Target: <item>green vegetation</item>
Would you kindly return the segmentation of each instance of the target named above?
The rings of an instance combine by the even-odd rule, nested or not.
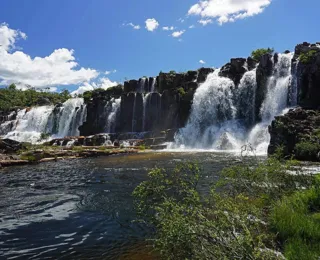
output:
[[[41,133],[40,137],[40,141],[45,140],[46,140],[51,136],[50,133]]]
[[[280,239],[284,244],[284,250],[285,256],[290,259],[319,259],[320,253],[320,192],[319,185],[316,186],[308,190],[298,192],[281,200],[276,202],[271,214],[271,222]]]
[[[84,92],[81,96],[78,97],[83,97],[85,102],[86,103],[87,103],[92,99],[102,99],[100,100],[110,99],[111,96],[120,96],[123,92],[123,86],[119,84],[119,85],[105,89],[107,90],[100,88],[95,89],[92,91],[88,91]]]
[[[71,97],[70,93],[66,90],[62,91],[61,93],[49,92],[42,91],[42,92],[37,91],[33,88],[30,87],[29,89],[24,91],[18,90],[14,84],[11,84],[9,87],[0,89],[0,110],[6,111],[16,107],[28,107],[37,105],[44,99],[49,102],[53,104],[60,103],[64,102]]]
[[[315,53],[316,54],[320,51],[314,50],[309,50],[308,52],[302,53],[299,55],[299,58],[300,62],[306,64],[306,63],[310,63],[313,59],[315,57]]]
[[[185,89],[181,87],[177,89],[177,90],[181,97],[185,96],[186,94],[185,90],[183,90]]]
[[[216,185],[212,186],[209,194],[198,191],[197,187],[201,174],[201,170],[197,164],[192,163],[180,164],[172,171],[156,168],[149,173],[148,180],[142,183],[134,190],[133,194],[137,211],[142,220],[154,228],[155,233],[152,239],[155,250],[164,259],[283,259],[281,253],[288,259],[318,259],[320,255],[319,247],[320,243],[320,199],[319,178],[308,174],[303,174],[293,161],[282,162],[275,158],[271,158],[265,161],[247,164],[243,163],[223,170]],[[289,175],[288,170],[295,173]]]
[[[271,54],[275,51],[274,50],[273,48],[262,48],[252,51],[251,56],[254,60],[259,61],[260,61],[261,57],[266,54]]]
[[[312,141],[303,141],[295,145],[295,154],[297,159],[304,160],[317,160],[317,156],[320,151],[320,145],[318,142]]]

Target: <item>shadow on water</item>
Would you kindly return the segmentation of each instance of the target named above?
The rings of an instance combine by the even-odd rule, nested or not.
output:
[[[177,163],[191,160],[198,161],[204,172],[199,188],[202,193],[208,191],[210,184],[215,181],[220,170],[225,167],[240,162],[240,158],[231,154],[199,153],[159,153],[143,153],[124,156],[117,156],[63,161],[34,165],[14,167],[0,170],[0,259],[129,259],[157,259],[150,254],[151,248],[144,243],[144,239],[150,231],[144,226],[132,221],[136,217],[133,209],[131,193],[138,184],[145,180],[149,170],[156,166],[169,169],[174,168]]]

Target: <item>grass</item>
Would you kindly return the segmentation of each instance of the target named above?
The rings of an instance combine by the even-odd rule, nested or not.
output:
[[[302,259],[300,260],[319,259],[320,253],[320,187],[313,187],[312,189],[297,192],[290,196],[285,197],[275,203],[271,213],[271,224],[284,246],[284,254],[287,259]]]

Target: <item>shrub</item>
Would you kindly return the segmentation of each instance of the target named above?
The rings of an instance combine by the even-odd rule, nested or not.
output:
[[[278,243],[283,241],[277,241],[276,233],[269,229],[269,214],[275,202],[286,196],[290,196],[302,187],[310,188],[319,182],[311,175],[303,175],[297,168],[295,174],[288,174],[288,170],[292,170],[292,162],[281,162],[272,158],[263,162],[248,165],[244,163],[224,170],[217,185],[213,186],[209,194],[198,193],[197,186],[201,175],[201,171],[197,164],[189,163],[177,165],[173,171],[155,168],[148,175],[148,180],[140,184],[134,191],[135,205],[139,216],[156,230],[154,238],[154,247],[164,259],[280,259],[276,252]],[[311,196],[313,203],[308,203],[314,208],[318,208],[319,201],[317,197]],[[298,241],[297,247],[302,244]],[[279,220],[274,221],[275,226]]]
[[[185,96],[186,94],[185,90],[183,90],[185,89],[181,87],[177,89],[177,90],[181,97]]]
[[[40,137],[40,141],[48,139],[50,136],[50,134],[48,133],[41,133]]]
[[[317,156],[320,150],[320,146],[318,142],[307,141],[303,141],[295,145],[295,155],[297,159],[304,160],[316,161],[317,160]]]
[[[275,51],[274,50],[273,48],[262,48],[252,51],[251,56],[254,60],[259,61],[260,61],[261,57],[266,54],[271,54]]]
[[[302,53],[299,55],[299,61],[302,63],[307,64],[305,63],[310,63],[318,52],[317,50],[309,50],[308,52]]]

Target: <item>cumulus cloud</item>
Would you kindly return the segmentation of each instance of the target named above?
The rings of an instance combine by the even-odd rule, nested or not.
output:
[[[145,22],[146,26],[145,27],[147,30],[152,32],[152,31],[156,30],[159,26],[159,24],[157,20],[153,18],[149,18],[151,19],[147,19]]]
[[[167,26],[162,28],[164,31],[172,31],[176,28],[172,26],[170,27]]]
[[[200,60],[199,63],[201,64],[205,64],[207,63],[203,60]]]
[[[27,39],[27,35],[24,33],[18,30],[14,30],[9,28],[8,24],[4,23],[3,23],[1,24],[0,25],[0,48],[5,49],[3,50],[7,51],[11,50],[15,48],[15,41],[21,38],[25,40]]]
[[[188,15],[199,15],[202,17],[208,17],[215,18],[220,25],[229,22],[233,22],[239,19],[243,19],[249,17],[257,15],[263,12],[265,8],[269,6],[272,0],[206,0],[204,1],[200,1],[196,4],[191,7],[188,12]]]
[[[0,85],[8,85],[12,83],[16,83],[21,86],[26,85],[30,85],[38,89],[44,89],[48,87],[52,88],[59,85],[78,85],[96,78],[99,74],[96,70],[88,68],[80,68],[74,57],[74,52],[75,51],[63,48],[54,50],[51,54],[45,57],[32,57],[21,51],[14,51],[17,40],[27,38],[26,34],[18,30],[14,30],[9,28],[8,24],[0,24]]]
[[[195,25],[191,25],[190,27],[189,25],[189,29],[191,29],[195,28]]]
[[[212,23],[213,22],[212,19],[202,19],[198,21],[198,22],[204,26],[205,26]]]
[[[178,37],[182,36],[185,32],[185,30],[180,30],[182,31],[176,31],[172,33],[172,37],[178,38]]]
[[[107,89],[111,87],[116,86],[119,84],[116,82],[111,81],[109,78],[100,78],[98,82],[91,82],[93,83],[86,82],[82,85],[76,90],[71,93],[72,96],[82,94],[87,91],[91,91],[98,88]]]
[[[141,28],[140,25],[136,25],[131,22],[129,23],[123,23],[123,26],[129,26],[136,30],[139,30]]]

